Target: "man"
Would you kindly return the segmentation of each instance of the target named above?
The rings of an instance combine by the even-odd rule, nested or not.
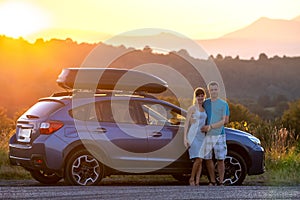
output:
[[[214,164],[212,158],[212,153],[214,152],[215,159],[217,160],[217,168],[219,176],[219,184],[223,185],[225,169],[224,161],[227,153],[226,137],[225,135],[224,124],[228,123],[229,119],[229,108],[227,102],[219,98],[219,84],[215,81],[208,83],[208,90],[211,98],[205,100],[204,104],[203,104],[207,114],[207,121],[206,125],[201,128],[202,131],[207,132],[205,140],[203,149],[205,157],[203,158],[206,160],[206,164],[210,178],[210,182],[209,185],[216,185],[216,182],[214,168]]]

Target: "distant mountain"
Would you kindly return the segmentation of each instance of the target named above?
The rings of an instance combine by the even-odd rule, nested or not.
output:
[[[296,17],[292,20],[296,21],[300,21],[300,15]]]
[[[238,55],[245,58],[256,57],[261,53],[265,53],[270,56],[278,55],[279,56],[287,55],[288,56],[296,56],[300,55],[300,16],[291,20],[273,19],[266,18],[264,17],[259,19],[246,27],[225,35],[221,38],[209,40],[198,40],[198,43],[204,47],[209,53],[214,55],[218,54],[234,56]]]
[[[272,41],[272,40],[276,42],[300,42],[300,21],[293,20],[271,19],[263,17],[248,26],[244,28],[225,35],[221,38],[226,39],[249,39]]]
[[[156,52],[163,53],[165,54],[172,51],[178,51],[184,48],[191,56],[204,59],[208,58],[210,54],[208,54],[200,49],[196,41],[185,36],[176,33],[170,32],[160,32],[160,30],[150,30],[152,29],[146,30],[145,31],[141,31],[141,33],[147,33],[144,35],[118,35],[111,40],[107,43],[111,45],[118,46],[123,45],[127,47],[132,47],[136,49],[142,49],[145,47],[149,46]],[[148,35],[146,34],[151,31],[154,33]]]
[[[265,53],[269,56],[300,56],[300,15],[290,20],[274,19],[263,17],[243,28],[227,34],[219,38],[206,40],[195,40],[206,52],[201,53],[200,57],[205,57],[206,55],[214,55],[221,54],[225,56],[239,57],[248,59],[252,57],[257,58],[261,53]],[[158,47],[164,46],[163,50],[173,50],[177,51],[181,49],[188,49],[189,54],[196,58],[199,53],[194,44],[190,43],[189,39],[183,37],[175,33],[169,32],[161,32],[148,36],[150,35],[137,36],[133,37],[126,35],[119,36],[113,39],[117,46],[122,45],[141,49],[145,46]],[[108,40],[115,36],[103,32],[89,31],[66,29],[50,29],[32,35],[28,37],[31,42],[35,40],[35,38],[42,38],[45,40],[49,40],[53,38],[57,38],[61,39],[72,38],[72,40],[79,42],[96,43]]]

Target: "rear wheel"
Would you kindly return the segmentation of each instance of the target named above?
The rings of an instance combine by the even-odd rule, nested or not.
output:
[[[33,178],[41,183],[46,184],[56,184],[59,180],[63,179],[62,178],[58,176],[54,173],[47,173],[41,170],[34,170],[30,171],[30,173]]]
[[[77,152],[69,158],[69,159],[66,165],[65,172],[65,179],[68,184],[75,185],[81,185],[85,186],[96,185],[100,182],[103,177],[103,166],[94,156],[90,154],[87,150],[84,149]]]
[[[233,151],[228,151],[228,153],[224,161],[225,163],[225,168],[224,181],[224,185],[241,185],[243,182],[246,176],[247,172],[247,167],[245,162],[243,158],[237,153]],[[217,165],[216,167],[216,174],[217,172]],[[219,179],[217,176],[217,180]]]

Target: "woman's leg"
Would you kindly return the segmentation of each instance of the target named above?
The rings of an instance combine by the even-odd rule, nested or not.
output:
[[[195,182],[196,174],[198,170],[198,162],[199,164],[198,158],[195,158],[192,169],[191,176],[189,180],[190,185],[195,185]]]
[[[194,161],[191,174],[189,181],[189,183],[192,187],[193,186],[195,185],[195,178],[196,170],[195,165],[195,161]]]

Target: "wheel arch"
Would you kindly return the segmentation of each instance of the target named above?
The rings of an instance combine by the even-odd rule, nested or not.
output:
[[[252,163],[251,162],[250,155],[249,157],[249,152],[244,147],[237,143],[234,142],[230,143],[232,142],[228,143],[227,142],[227,147],[228,151],[232,151],[240,155],[244,160],[246,164],[247,169],[246,170],[246,171],[248,175],[248,171]]]
[[[65,169],[67,162],[72,155],[76,152],[80,150],[84,149],[88,151],[92,154],[94,153],[92,152],[97,152],[97,154],[101,153],[101,160],[97,159],[103,164],[104,168],[104,174],[107,175],[108,175],[109,171],[107,166],[106,168],[107,163],[109,163],[109,160],[107,154],[100,148],[96,145],[90,142],[86,142],[78,141],[71,143],[64,151],[63,167],[62,167],[64,172],[62,173],[65,174]],[[86,145],[88,145],[88,149],[87,150]]]

